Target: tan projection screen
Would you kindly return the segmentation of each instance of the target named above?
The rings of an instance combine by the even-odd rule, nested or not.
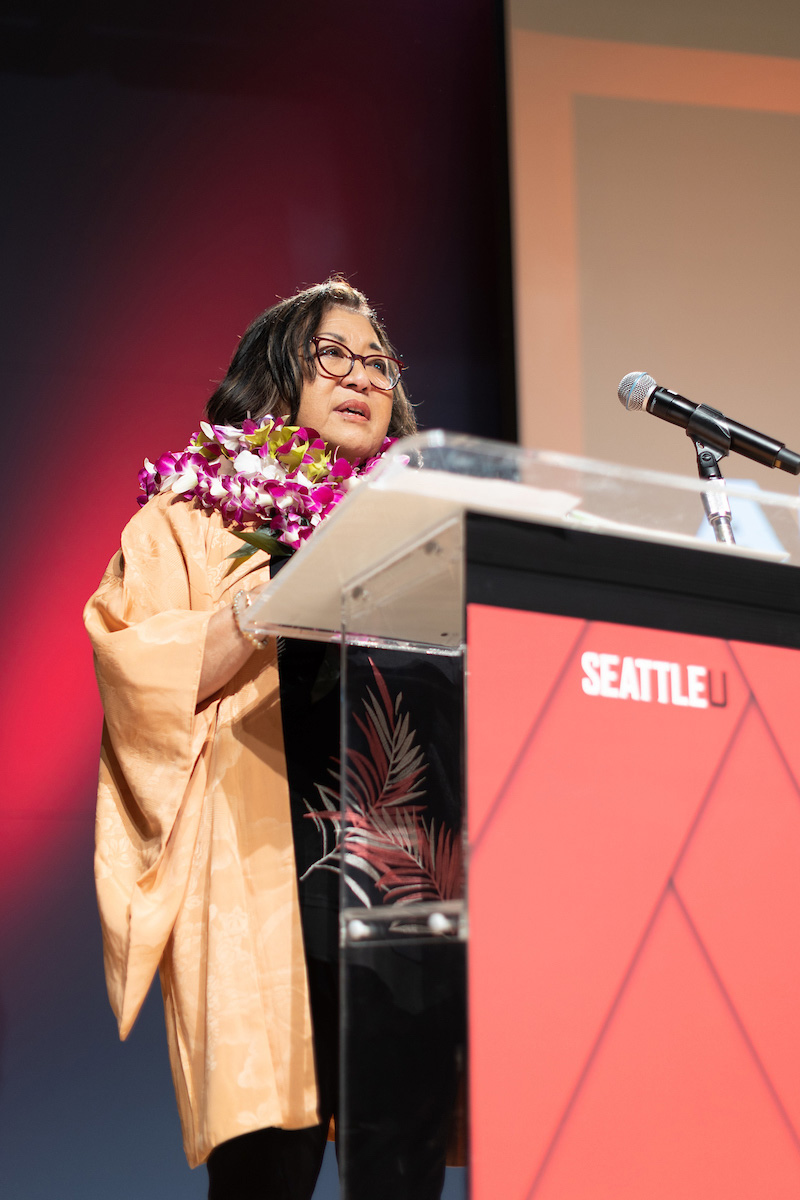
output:
[[[695,475],[694,450],[682,431],[646,415],[625,413],[616,397],[617,382],[629,371],[646,370],[661,384],[764,431],[800,452],[800,60],[789,58],[560,36],[514,26],[514,4],[509,19],[509,78],[519,430],[522,444]],[[727,477],[757,479],[762,488],[797,492],[798,479],[737,459],[726,464]]]

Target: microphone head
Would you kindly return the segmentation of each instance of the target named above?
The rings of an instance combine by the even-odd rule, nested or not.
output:
[[[625,408],[629,410],[637,410],[642,409],[650,398],[657,386],[656,381],[645,372],[631,372],[622,379],[618,387],[618,398]]]

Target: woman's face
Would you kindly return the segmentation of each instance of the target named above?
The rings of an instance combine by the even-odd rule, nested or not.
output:
[[[376,455],[386,436],[392,412],[392,392],[380,390],[372,385],[361,362],[356,359],[349,374],[343,378],[329,378],[318,369],[314,380],[304,380],[296,423],[315,429],[334,451],[351,462]],[[330,338],[343,344],[354,353],[365,355],[385,352],[369,320],[361,313],[340,307],[332,307],[324,316],[316,332],[317,336]]]

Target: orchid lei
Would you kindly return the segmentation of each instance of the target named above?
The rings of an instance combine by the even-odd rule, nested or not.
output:
[[[163,454],[154,465],[147,459],[139,472],[140,506],[159,493],[170,491],[185,500],[194,500],[204,509],[218,511],[234,533],[249,544],[230,557],[247,557],[262,548],[273,554],[291,554],[344,497],[350,480],[369,473],[396,439],[386,437],[376,457],[353,464],[333,453],[313,429],[286,425],[281,417],[266,416],[259,421],[246,420],[241,427],[203,423],[183,452]]]

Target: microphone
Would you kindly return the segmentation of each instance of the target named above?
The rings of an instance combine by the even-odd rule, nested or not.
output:
[[[800,474],[800,455],[786,448],[785,444],[731,419],[711,407],[695,403],[672,391],[658,386],[653,378],[644,372],[631,372],[622,379],[618,388],[619,400],[628,411],[642,409],[660,418],[685,429],[688,436],[724,454],[733,451],[771,468],[777,468],[795,475]]]

